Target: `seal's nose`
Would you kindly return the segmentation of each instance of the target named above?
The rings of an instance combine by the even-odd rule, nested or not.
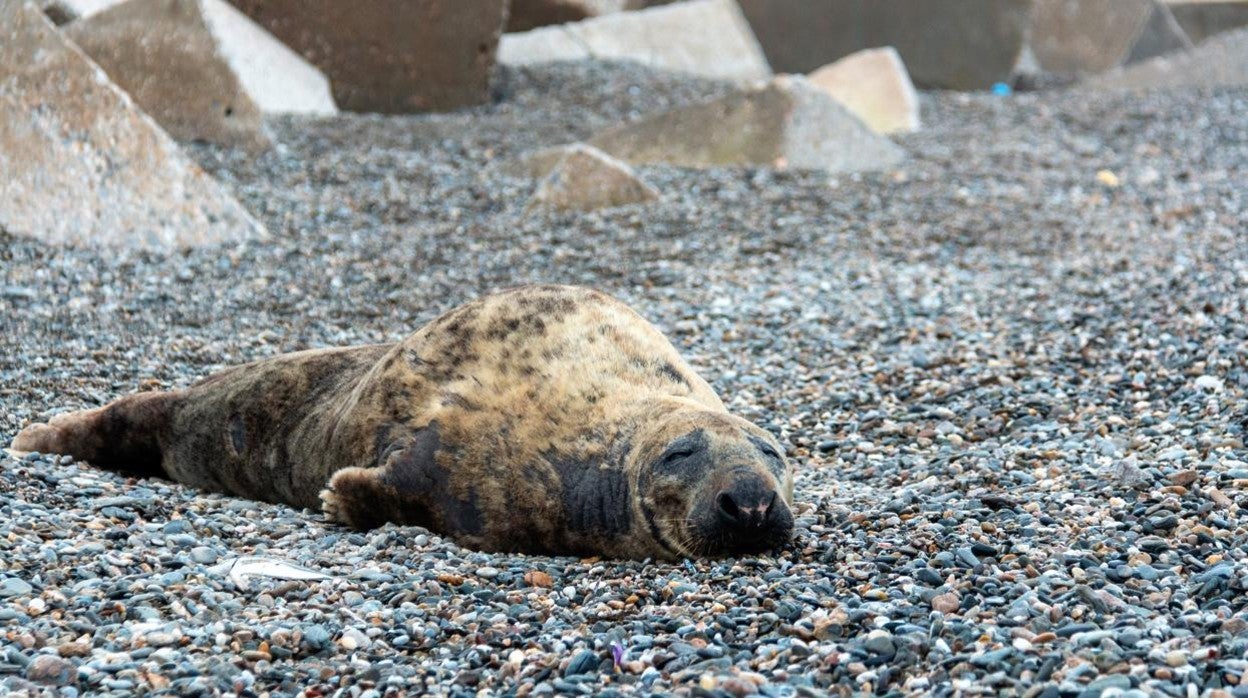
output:
[[[730,526],[744,530],[762,527],[770,517],[777,494],[774,490],[757,487],[752,483],[739,483],[727,490],[720,492],[716,498],[719,516],[724,523]]]
[[[738,478],[715,496],[716,520],[720,535],[729,542],[728,548],[743,550],[761,549],[777,541],[787,538],[791,531],[793,522],[787,507],[780,498],[777,491],[756,475],[748,475]]]

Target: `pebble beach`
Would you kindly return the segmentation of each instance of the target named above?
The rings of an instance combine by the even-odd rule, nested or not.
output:
[[[482,554],[413,526],[353,532],[308,512],[112,474],[55,454],[0,455],[0,693],[59,696],[819,695],[1248,696],[1248,92],[1241,89],[1132,92],[923,93],[923,129],[894,139],[907,158],[888,172],[841,174],[770,169],[637,167],[658,201],[579,214],[526,209],[535,182],[507,174],[501,163],[531,149],[581,140],[610,125],[728,92],[728,86],[613,63],[502,70],[490,105],[443,115],[282,118],[268,123],[276,147],[260,156],[200,144],[188,152],[270,230],[269,240],[171,253],[53,248],[0,232],[0,445],[27,423],[143,390],[183,387],[223,367],[294,350],[397,340],[448,309],[490,291],[535,281],[593,286],[623,299],[660,327],[734,411],[776,434],[796,470],[796,538],[773,556],[669,563]],[[285,579],[239,574],[239,558],[276,561],[317,578]]]

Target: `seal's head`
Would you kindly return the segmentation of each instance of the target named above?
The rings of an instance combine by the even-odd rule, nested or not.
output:
[[[760,553],[780,547],[792,537],[794,521],[791,511],[793,492],[792,474],[781,447],[769,433],[743,419],[731,415],[688,408],[669,411],[649,425],[632,456],[640,514],[658,544],[674,556],[715,556]]]

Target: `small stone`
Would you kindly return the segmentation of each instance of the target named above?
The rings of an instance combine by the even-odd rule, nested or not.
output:
[[[19,578],[11,577],[0,580],[0,597],[5,597],[24,596],[30,594],[33,590],[32,586],[27,582]]]
[[[198,546],[190,549],[190,556],[193,561],[200,564],[213,564],[217,561],[218,557],[217,553],[213,549],[203,546]]]
[[[947,614],[951,614],[957,611],[960,606],[960,596],[955,592],[943,593],[932,598],[931,603],[933,610]]]
[[[74,665],[58,656],[43,654],[39,654],[25,666],[25,675],[28,680],[38,683],[59,686],[66,686],[73,683],[76,673]]]
[[[553,578],[546,572],[539,570],[532,570],[525,573],[523,578],[525,583],[531,586],[543,588],[551,588],[554,582]]]
[[[1198,480],[1199,474],[1196,470],[1188,469],[1173,473],[1169,479],[1173,484],[1186,487]]]
[[[581,650],[572,657],[563,673],[565,677],[596,672],[600,663],[600,659],[596,652],[589,650]]]
[[[359,649],[367,649],[372,643],[370,639],[363,633],[355,628],[346,628],[339,639],[338,644],[344,649],[348,651],[353,651]]]

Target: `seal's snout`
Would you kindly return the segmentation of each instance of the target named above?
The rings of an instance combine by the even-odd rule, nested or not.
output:
[[[714,521],[715,530],[710,537],[723,541],[725,548],[731,552],[757,552],[773,548],[781,544],[792,535],[793,519],[788,507],[778,492],[761,477],[755,474],[746,474],[737,477],[714,497],[715,516]]]

